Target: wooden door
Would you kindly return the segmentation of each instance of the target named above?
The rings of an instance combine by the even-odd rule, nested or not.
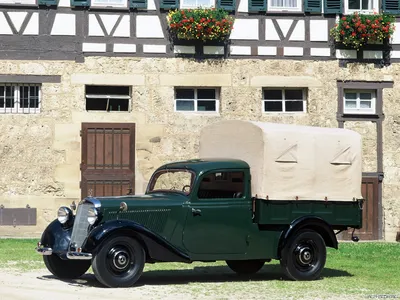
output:
[[[379,182],[378,177],[363,177],[362,182],[362,195],[365,200],[363,207],[363,217],[362,221],[363,226],[359,230],[355,229],[354,235],[358,236],[362,240],[375,240],[379,239],[379,219],[378,215],[379,203]],[[342,238],[348,241],[351,237],[351,233],[353,229],[343,233]]]
[[[92,196],[118,196],[125,195],[131,191],[134,195],[135,185],[135,124],[131,123],[82,123],[82,129],[81,133],[82,141],[81,182],[81,197]]]

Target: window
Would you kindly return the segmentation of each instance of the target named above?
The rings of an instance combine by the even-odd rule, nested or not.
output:
[[[174,169],[168,169],[166,170],[162,170],[155,173],[150,182],[148,192],[182,192],[188,194],[191,192],[192,186],[195,176],[193,172],[188,170]]]
[[[344,90],[344,113],[353,114],[375,114],[375,104],[376,94],[374,90]]]
[[[302,9],[302,1],[298,0],[270,0],[272,1],[268,1],[268,10],[271,11],[301,11]]]
[[[4,84],[0,86],[0,113],[40,113],[40,86],[36,84]]]
[[[86,88],[86,111],[129,111],[130,93],[130,88],[127,86],[97,86],[88,85]]]
[[[214,88],[175,88],[175,111],[194,112],[219,112],[219,91]]]
[[[274,112],[306,112],[306,93],[305,89],[264,89],[263,94],[263,112],[269,113]]]
[[[356,11],[360,12],[361,11],[367,11],[365,12],[371,11],[372,13],[373,7],[373,0],[345,0],[345,2],[347,13],[355,12]]]
[[[244,172],[235,171],[229,172],[222,172],[218,171],[204,176],[200,184],[199,190],[197,195],[199,199],[222,198],[241,198],[245,196]]]
[[[127,7],[128,0],[92,0],[91,2],[91,6],[96,7]]]
[[[215,1],[216,0],[182,0],[181,3],[181,8],[191,8],[204,7],[202,8],[210,7],[214,7]]]
[[[0,0],[0,3],[3,4],[17,4],[32,5],[36,5],[36,0]]]

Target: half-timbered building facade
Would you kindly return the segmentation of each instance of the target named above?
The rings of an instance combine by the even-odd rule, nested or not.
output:
[[[400,14],[400,0],[96,0],[0,0],[0,235],[37,236],[54,217],[57,208],[88,195],[122,195],[128,193],[143,193],[153,170],[164,162],[197,157],[199,131],[204,125],[224,119],[236,119],[348,128],[360,132],[363,137],[363,195],[367,200],[364,210],[364,227],[360,232],[362,239],[395,241],[400,229],[400,203],[398,198],[400,170],[400,103],[400,29],[395,31],[389,42],[370,44],[357,51],[332,40],[330,32],[341,17],[356,12],[363,14],[383,13]],[[199,6],[224,8],[235,18],[234,27],[227,42],[204,42],[171,39],[166,15],[170,9],[195,8]]]

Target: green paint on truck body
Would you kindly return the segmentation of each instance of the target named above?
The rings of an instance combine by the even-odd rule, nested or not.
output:
[[[279,259],[279,246],[286,232],[300,219],[306,223],[308,218],[315,218],[320,219],[327,224],[327,228],[340,230],[349,227],[361,228],[362,224],[362,215],[361,204],[359,200],[350,202],[330,201],[289,201],[254,199],[251,195],[251,179],[249,166],[245,161],[226,159],[197,159],[167,164],[159,168],[154,172],[173,170],[187,170],[194,173],[191,192],[187,194],[177,191],[150,192],[149,188],[145,195],[114,197],[101,197],[95,198],[101,202],[100,212],[101,218],[100,225],[116,219],[131,221],[141,225],[153,232],[180,251],[188,255],[192,261],[235,260],[262,259]],[[243,197],[238,198],[223,198],[199,199],[197,193],[201,180],[211,172],[243,172],[245,188]],[[129,208],[125,211],[120,211],[120,202],[125,202]],[[255,208],[253,215],[253,203]]]

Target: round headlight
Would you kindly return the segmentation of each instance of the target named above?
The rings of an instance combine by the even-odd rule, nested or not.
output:
[[[64,206],[62,207],[60,207],[58,211],[57,216],[58,221],[62,224],[64,224],[69,220],[72,215],[72,211],[68,208]]]
[[[88,217],[87,219],[90,225],[93,225],[96,221],[98,218],[98,213],[96,209],[97,208],[91,207],[93,208],[89,208],[88,213]]]

